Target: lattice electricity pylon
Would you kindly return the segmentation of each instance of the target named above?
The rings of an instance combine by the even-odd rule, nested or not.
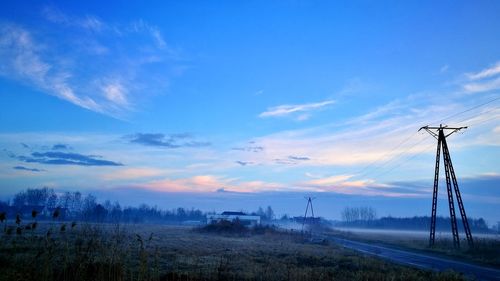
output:
[[[435,167],[434,183],[432,204],[431,225],[429,243],[430,247],[434,245],[435,239],[436,216],[439,175],[440,156],[441,148],[442,146],[446,180],[447,190],[449,206],[451,225],[453,237],[454,247],[458,248],[460,244],[458,231],[455,212],[455,207],[453,197],[453,192],[450,184],[453,183],[454,189],[462,220],[466,236],[469,246],[473,246],[473,240],[470,229],[465,210],[459,189],[452,163],[446,139],[450,135],[467,127],[450,128],[441,124],[439,127],[433,127],[425,126],[419,129],[419,131],[424,129],[432,136],[438,140]],[[444,130],[452,130],[445,135]]]
[[[313,200],[316,198],[306,197],[304,198],[308,200],[307,203],[307,204],[304,217],[303,220],[302,229],[302,233],[304,230],[304,226],[306,222],[307,218],[307,214],[310,206],[312,218],[312,222],[314,223],[314,213],[312,201]]]

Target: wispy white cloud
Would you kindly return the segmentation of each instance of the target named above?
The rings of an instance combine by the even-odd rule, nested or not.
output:
[[[328,100],[320,102],[291,105],[281,105],[269,108],[265,111],[258,115],[262,118],[269,117],[279,117],[288,116],[295,113],[303,113],[302,115],[299,115],[299,120],[304,120],[308,118],[308,114],[303,114],[308,113],[313,111],[318,110],[336,102],[332,100]]]
[[[444,65],[440,68],[439,72],[442,73],[444,73],[448,71],[449,69],[449,65],[445,64],[447,65]]]
[[[296,119],[298,121],[304,121],[309,119],[311,115],[309,114],[301,114],[297,116]]]
[[[264,165],[277,165],[276,159],[282,159],[288,155],[307,155],[311,161],[303,161],[293,165],[311,168],[330,166],[343,167],[359,167],[363,165],[380,166],[386,162],[391,163],[378,171],[382,172],[395,167],[399,160],[434,154],[435,147],[434,140],[425,134],[417,133],[418,127],[443,122],[454,125],[469,126],[469,131],[453,137],[461,139],[453,146],[458,149],[470,147],[499,144],[498,135],[494,129],[500,117],[494,103],[487,103],[484,107],[474,108],[492,97],[473,98],[469,95],[455,95],[461,89],[454,89],[446,93],[441,92],[437,95],[431,92],[419,97],[410,96],[378,106],[370,112],[341,121],[320,126],[278,132],[254,139],[260,146],[265,147],[265,154],[246,155],[245,161],[250,161]],[[444,98],[447,106],[442,106]],[[468,108],[473,108],[464,112]]]
[[[297,185],[311,188],[315,188],[319,192],[332,192],[336,193],[354,195],[372,196],[395,197],[405,198],[412,197],[420,197],[427,196],[428,190],[415,189],[402,187],[397,185],[379,183],[371,179],[353,180],[354,175],[336,175],[323,178],[319,178],[299,183]]]
[[[3,66],[0,70],[1,75],[20,79],[29,83],[60,98],[75,104],[84,108],[99,112],[103,112],[102,107],[93,99],[85,95],[77,96],[74,92],[73,88],[68,84],[68,80],[71,76],[62,70],[58,70],[55,65],[42,57],[43,48],[40,44],[36,42],[30,32],[19,26],[12,24],[2,24],[0,27],[0,56],[4,62]]]
[[[116,81],[114,81],[103,86],[102,90],[108,100],[113,103],[124,107],[129,107],[129,102],[127,96],[127,91],[120,82]]]
[[[138,33],[146,32],[147,33],[151,36],[155,43],[158,48],[164,49],[168,48],[168,46],[163,36],[158,27],[149,24],[140,18],[139,20],[133,21],[130,25],[126,30]]]
[[[39,52],[40,46],[34,43],[30,33],[20,27],[13,25],[0,25],[0,53],[3,59],[4,58],[1,69],[3,75],[7,75],[8,67],[12,67],[19,75],[32,78],[35,82],[42,83],[45,77],[51,68],[51,65],[41,60],[37,53]],[[6,59],[10,56],[10,60]]]
[[[42,10],[42,14],[45,18],[47,20],[53,23],[62,24],[68,26],[82,28],[90,31],[99,32],[109,28],[109,26],[97,17],[93,15],[77,16],[67,14],[62,11],[54,6],[45,6]]]
[[[464,89],[466,92],[473,93],[485,92],[500,89],[500,77],[498,77],[498,78],[485,81],[469,83],[464,84]]]
[[[490,67],[474,73],[466,73],[465,76],[468,80],[463,83],[463,88],[465,92],[470,93],[476,93],[492,91],[500,89],[500,62],[498,62]]]
[[[135,109],[137,101],[144,99],[144,93],[152,95],[164,92],[171,77],[166,70],[175,68],[179,57],[179,53],[169,47],[159,28],[140,20],[119,24],[111,24],[93,15],[69,15],[53,7],[46,7],[42,12],[45,20],[31,26],[20,25],[10,22],[0,23],[0,75],[12,79],[19,80],[43,92],[53,95],[83,108],[115,117],[122,118]],[[45,33],[46,27],[50,27],[53,32]]]
[[[471,80],[477,80],[487,78],[500,74],[500,62],[497,62],[497,63],[490,67],[482,70],[478,72],[474,73],[467,73],[466,76]]]
[[[334,175],[336,176],[331,176],[329,177],[316,179],[308,181],[309,184],[316,185],[321,185],[319,186],[338,184],[344,182],[345,182],[353,177],[355,175]]]
[[[104,23],[96,17],[95,16],[87,15],[84,19],[80,21],[80,25],[84,28],[91,30],[97,31],[101,31],[103,29]]]
[[[357,117],[352,118],[345,123],[352,124],[361,124],[367,122],[371,122],[379,118],[386,119],[391,115],[398,114],[401,112],[398,110],[404,107],[401,102],[396,100],[380,106],[369,112],[361,115]]]

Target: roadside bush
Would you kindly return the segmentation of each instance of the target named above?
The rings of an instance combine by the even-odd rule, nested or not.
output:
[[[204,226],[194,229],[202,233],[212,233],[228,235],[248,236],[251,235],[262,235],[270,233],[275,233],[279,231],[274,226],[264,225],[246,226],[242,224],[239,220],[230,221],[226,220],[222,220],[215,223],[208,224]]]
[[[206,225],[197,229],[200,232],[210,233],[225,234],[242,235],[249,234],[249,228],[245,226],[238,220],[231,221],[225,220],[221,220],[217,222],[209,224]]]

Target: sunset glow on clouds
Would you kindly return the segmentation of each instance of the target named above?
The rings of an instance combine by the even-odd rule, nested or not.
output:
[[[170,192],[201,192],[199,193],[208,192],[250,192],[273,191],[286,190],[282,184],[262,182],[263,181],[242,181],[235,179],[221,177],[210,175],[198,175],[200,176],[195,176],[185,179],[164,179],[147,183],[139,187],[144,187],[159,191]]]

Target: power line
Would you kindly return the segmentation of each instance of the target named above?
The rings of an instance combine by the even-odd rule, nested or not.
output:
[[[469,126],[474,126],[484,123],[488,122],[495,119],[498,119],[498,116],[494,116],[494,117],[479,121],[480,122],[473,123]]]
[[[369,171],[361,174],[360,176],[366,176],[373,172],[374,171],[379,170],[384,167],[388,164],[393,161],[396,161],[398,158],[399,157],[408,152],[421,143],[427,139],[424,138],[419,141],[408,147],[404,150],[400,152],[396,155],[388,159],[380,165]],[[413,134],[409,137],[413,137],[414,134]]]
[[[434,122],[430,122],[432,123],[436,123],[441,122],[462,114],[470,111],[480,107],[484,106],[493,102],[500,99],[500,97],[497,97],[493,99],[478,105],[472,107],[457,113],[451,115],[439,120],[440,121]]]
[[[390,158],[386,161],[380,166],[373,168],[375,169],[369,169],[382,159],[388,155],[410,140],[417,132],[414,132],[406,138],[400,142],[394,147],[371,162],[366,166],[358,172],[357,171],[358,176],[365,176],[371,173],[372,171],[377,170],[385,166],[393,160],[410,150],[415,146],[421,143],[423,140],[411,146],[402,152]],[[439,120],[439,122],[462,115],[463,114],[492,103],[500,99],[500,97],[495,97],[497,98],[492,99],[480,104],[473,106],[462,111],[445,117]],[[493,109],[488,111],[472,116],[472,118],[495,110]],[[460,123],[466,120],[471,119],[471,117],[469,117],[457,123]],[[364,172],[367,170],[368,168],[368,172]],[[480,122],[479,124],[484,122]]]
[[[368,168],[372,166],[387,155],[390,153],[386,153],[380,156],[362,169],[358,172],[355,174],[361,174]],[[394,148],[392,148],[390,152],[394,151],[395,150],[408,141],[416,134],[419,132],[415,132],[409,136],[402,141],[397,144]]]
[[[386,174],[391,172],[397,168],[404,166],[417,157],[422,155],[421,153],[433,147],[434,145],[435,144],[430,144],[432,145],[427,146],[415,153],[410,157],[405,159],[401,159],[401,161],[400,161],[390,169],[381,173],[376,175],[374,178],[375,179],[380,179],[380,177]]]
[[[404,166],[410,161],[420,155],[420,153],[431,148],[434,145],[430,145],[419,151],[415,153],[416,154],[409,158],[403,158],[398,161],[397,164],[388,170],[382,172],[378,174],[373,177],[375,179],[379,179],[379,177],[388,173],[391,172],[397,168]],[[470,116],[462,120],[457,122],[458,123],[459,123],[487,113],[493,111],[497,110],[497,108],[495,108],[472,116]],[[487,122],[498,118],[498,116],[494,116],[491,118],[486,119],[475,123],[470,124],[470,126],[473,126]],[[417,143],[396,156],[392,158],[397,160],[397,157],[401,156],[404,152],[409,151],[414,147],[419,144],[426,139],[424,139]],[[379,169],[387,165],[387,164],[392,161],[387,161],[379,167],[376,168]],[[363,175],[367,175],[371,173],[369,171],[368,173],[364,173]]]
[[[494,111],[498,110],[498,108],[492,108],[492,109],[482,112],[478,114],[467,117],[459,121],[457,121],[457,123],[461,123],[474,118],[491,112]],[[494,119],[498,117],[499,116],[495,116],[492,118],[486,119],[489,120]],[[479,122],[482,123],[484,122]]]

